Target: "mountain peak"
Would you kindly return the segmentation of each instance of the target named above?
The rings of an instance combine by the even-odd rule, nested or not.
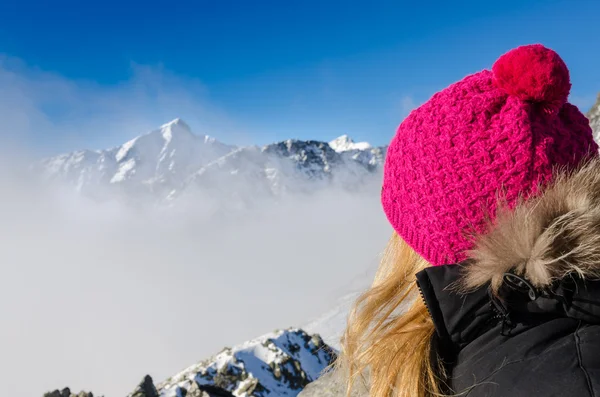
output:
[[[353,150],[366,150],[372,147],[368,142],[361,142],[355,143],[353,139],[347,135],[343,135],[329,142],[330,147],[337,152],[341,152]]]
[[[167,127],[175,128],[173,127],[182,128],[187,130],[191,130],[188,124],[180,118],[175,118],[169,122],[162,125],[160,128],[169,128]]]
[[[337,138],[333,140],[335,141],[353,142],[351,143],[355,142],[354,141],[349,135],[345,134],[340,136]]]
[[[167,123],[162,125],[159,129],[163,137],[166,141],[170,141],[174,135],[193,135],[189,126],[180,118],[177,118]]]

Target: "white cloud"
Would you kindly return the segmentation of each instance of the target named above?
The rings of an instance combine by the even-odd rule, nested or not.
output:
[[[30,67],[19,60],[5,56],[0,56],[0,117],[1,123],[0,138],[15,143],[41,146],[44,153],[54,153],[82,148],[102,148],[108,145],[117,145],[130,138],[177,117],[184,118],[197,132],[218,132],[221,139],[235,141],[244,131],[243,127],[233,122],[224,111],[211,103],[208,92],[199,80],[177,77],[160,66],[131,64],[131,78],[119,84],[102,86],[90,81],[76,81]]]

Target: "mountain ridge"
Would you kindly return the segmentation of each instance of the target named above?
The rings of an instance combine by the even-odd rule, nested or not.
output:
[[[359,189],[364,182],[381,170],[387,147],[373,147],[366,142],[355,143],[346,134],[330,142],[290,139],[262,146],[237,146],[225,144],[207,135],[195,135],[187,124],[179,118],[162,125],[158,128],[138,136],[117,147],[99,150],[80,150],[43,159],[32,167],[46,180],[65,184],[83,195],[100,201],[115,200],[138,204],[143,202],[161,206],[173,206],[179,197],[190,196],[219,201],[226,208],[246,208],[262,198],[280,199],[288,193],[301,191],[307,193],[331,186],[343,189]]]

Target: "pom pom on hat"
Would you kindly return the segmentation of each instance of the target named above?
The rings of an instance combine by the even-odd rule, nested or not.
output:
[[[501,56],[495,63],[492,69],[496,86],[501,89],[509,95],[517,97],[521,100],[562,106],[567,100],[571,86],[569,72],[567,66],[557,53],[539,44],[516,48]]]

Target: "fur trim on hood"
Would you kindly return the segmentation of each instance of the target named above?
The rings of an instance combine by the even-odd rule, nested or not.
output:
[[[490,282],[494,292],[497,292],[503,280],[504,273],[511,271],[525,277],[537,288],[547,287],[555,281],[571,274],[576,274],[583,278],[600,279],[600,159],[596,158],[587,162],[575,171],[569,172],[561,171],[557,173],[553,183],[534,198],[520,202],[513,210],[503,207],[498,210],[495,222],[491,225],[488,233],[480,236],[476,240],[475,248],[469,252],[468,264],[464,266],[464,286],[471,290]]]

